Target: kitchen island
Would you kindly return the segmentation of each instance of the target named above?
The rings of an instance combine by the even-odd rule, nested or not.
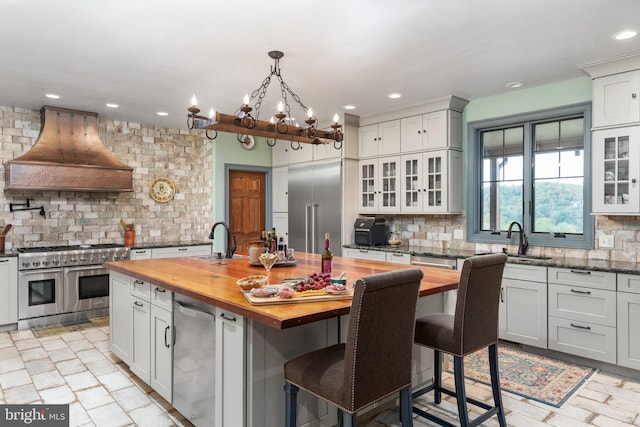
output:
[[[345,324],[344,317],[349,312],[351,300],[341,300],[260,306],[249,303],[236,284],[236,280],[245,276],[264,273],[263,266],[250,266],[246,258],[219,261],[207,256],[177,258],[111,262],[103,264],[112,272],[110,293],[111,349],[139,376],[171,402],[172,370],[172,349],[170,337],[175,333],[172,321],[172,293],[184,295],[215,307],[215,332],[212,336],[215,341],[215,372],[200,373],[196,375],[209,375],[215,386],[215,426],[233,425],[254,427],[284,425],[283,363],[300,354],[333,344],[344,339]],[[421,267],[425,274],[420,289],[419,314],[442,309],[442,292],[457,288],[459,272],[426,267]],[[333,426],[337,421],[337,410],[310,395],[301,393],[299,397],[299,425],[318,426]],[[348,282],[368,275],[408,268],[407,265],[334,257],[334,272],[344,272]],[[279,283],[286,278],[304,276],[319,271],[320,255],[298,253],[295,266],[271,269],[270,283]],[[431,352],[417,347],[414,354],[414,386],[430,380],[432,372]],[[197,425],[199,420],[183,413]],[[148,338],[141,332],[146,326]]]

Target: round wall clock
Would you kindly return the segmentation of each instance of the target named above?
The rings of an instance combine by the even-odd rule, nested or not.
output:
[[[249,150],[253,149],[256,143],[254,137],[250,135],[239,135],[238,139],[243,147],[244,148],[248,150]]]
[[[168,178],[164,177],[159,177],[154,179],[150,187],[150,195],[152,199],[158,202],[164,203],[169,201],[173,199],[175,195],[175,186],[173,182]]]

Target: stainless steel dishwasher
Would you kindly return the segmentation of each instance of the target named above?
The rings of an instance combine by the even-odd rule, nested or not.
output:
[[[215,373],[215,307],[186,296],[175,293],[174,299],[174,331],[175,335],[173,373],[173,407],[197,427],[209,427],[214,425]]]
[[[457,268],[457,260],[455,259],[427,256],[412,256],[410,262],[411,264],[429,267],[442,268],[456,270]],[[443,309],[445,313],[453,314],[455,313],[455,309],[457,294],[457,290],[451,290],[453,291],[448,291],[443,294]]]

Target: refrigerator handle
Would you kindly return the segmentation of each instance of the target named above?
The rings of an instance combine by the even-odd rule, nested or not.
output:
[[[308,214],[309,208],[312,206],[309,204],[305,204],[305,220],[304,225],[305,231],[304,229],[305,238],[304,236],[305,242],[305,252],[309,252],[308,247],[309,249],[308,240],[308,235],[309,235],[308,231],[309,223],[308,218]]]
[[[316,253],[315,243],[317,238],[315,227],[316,225],[316,219],[315,221],[316,214],[316,210],[319,205],[317,204],[313,204],[312,207],[312,234],[311,232],[312,240],[312,253]]]

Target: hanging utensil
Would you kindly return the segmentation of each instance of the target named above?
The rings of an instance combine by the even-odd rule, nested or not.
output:
[[[0,233],[0,236],[3,237],[7,235],[8,233],[12,228],[12,224],[7,224],[2,230]]]

